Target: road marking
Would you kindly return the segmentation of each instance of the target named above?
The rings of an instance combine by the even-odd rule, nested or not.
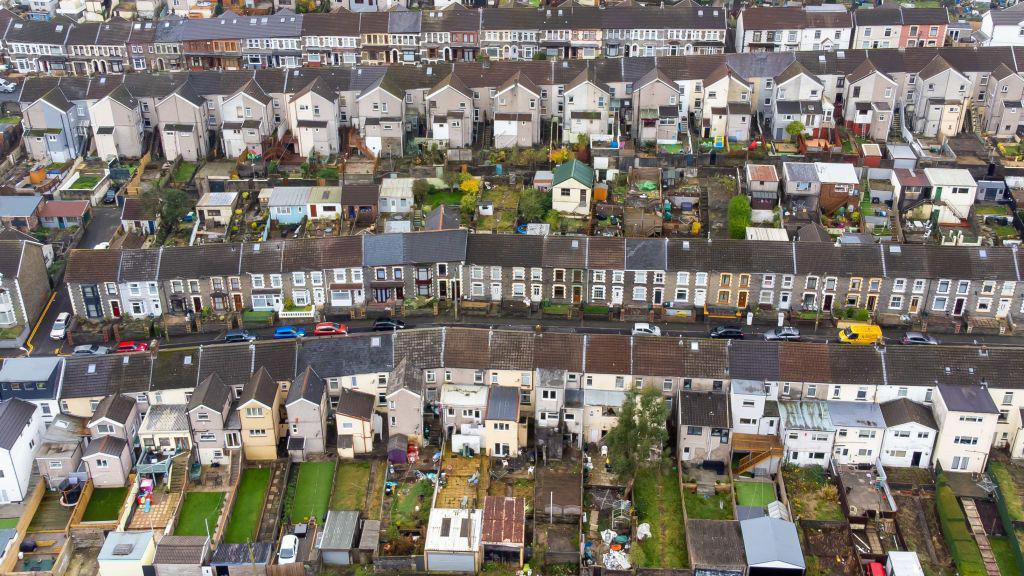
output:
[[[41,313],[28,338],[26,341],[26,347],[28,351],[27,356],[31,356],[34,348],[32,342],[38,329],[55,299],[57,292],[53,291],[49,300]]]

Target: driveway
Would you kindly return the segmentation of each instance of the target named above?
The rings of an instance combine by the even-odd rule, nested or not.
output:
[[[98,243],[110,241],[116,229],[120,224],[120,207],[102,206],[95,206],[92,212],[93,218],[87,227],[79,244],[79,248],[92,248]]]

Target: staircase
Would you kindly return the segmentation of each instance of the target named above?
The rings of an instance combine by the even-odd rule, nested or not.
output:
[[[421,209],[418,208],[413,211],[412,220],[412,224],[413,230],[419,230],[423,228],[424,224],[424,215]]]
[[[777,436],[735,433],[733,437],[733,451],[750,452],[738,461],[734,470],[735,475],[749,471],[759,464],[771,458],[781,458],[784,454],[784,449]]]
[[[882,546],[876,526],[873,522],[869,522],[865,528],[865,532],[868,545],[869,545],[871,554],[876,555],[884,555],[885,551]]]
[[[1000,576],[1000,571],[989,541],[983,524],[980,515],[972,498],[961,498],[965,515],[974,537],[977,542],[988,576]]]
[[[896,137],[900,137],[902,133],[902,124],[903,108],[898,108],[896,112],[893,117],[890,129],[890,135]]]
[[[230,462],[229,486],[237,486],[241,472],[241,449],[235,449],[231,451]]]
[[[183,490],[186,481],[187,481],[189,469],[189,452],[182,452],[174,457],[171,467],[169,471],[167,480],[169,483],[171,493],[175,493],[180,494]]]

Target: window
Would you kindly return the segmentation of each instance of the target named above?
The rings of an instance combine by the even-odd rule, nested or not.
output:
[[[99,424],[95,427],[98,434],[103,435],[113,434],[115,430],[113,425],[106,424]]]
[[[703,428],[699,426],[687,426],[687,435],[692,436],[698,436],[702,435]]]
[[[255,438],[261,438],[267,436],[267,429],[249,429],[249,436]]]
[[[100,458],[95,461],[96,467],[100,469],[105,469],[109,468],[109,460]]]
[[[254,418],[258,418],[263,416],[263,407],[247,407],[246,410],[246,417]]]

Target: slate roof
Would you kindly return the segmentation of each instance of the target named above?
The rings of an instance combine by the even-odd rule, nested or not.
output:
[[[342,388],[338,396],[338,402],[335,412],[342,415],[362,420],[369,421],[372,417],[376,404],[377,399],[374,395],[347,388]]]
[[[948,410],[952,411],[985,414],[998,414],[999,411],[986,388],[979,386],[956,385],[940,384],[938,390],[944,403]]]
[[[255,352],[253,366],[257,371],[263,367],[275,381],[291,380],[296,375],[297,344],[295,340],[256,342],[254,348]]]
[[[216,373],[212,373],[202,380],[192,395],[187,405],[187,410],[191,412],[193,410],[200,407],[204,407],[219,413],[223,410],[232,394],[231,390],[226,386],[221,378]]]
[[[458,230],[461,226],[461,213],[458,206],[442,204],[434,208],[426,214],[424,227],[427,231],[450,230]]]
[[[201,382],[211,376],[216,375],[222,384],[230,388],[244,386],[248,381],[252,373],[253,359],[253,348],[247,343],[232,343],[202,347],[200,355],[200,368],[197,379]]]
[[[677,399],[679,423],[682,426],[697,426],[717,428],[731,428],[729,412],[729,395],[724,392],[705,392],[686,390],[678,391]]]
[[[492,386],[489,391],[485,419],[490,420],[496,420],[509,421],[518,423],[519,417],[519,398],[520,390],[518,387],[504,386]]]
[[[667,263],[667,241],[660,239],[626,238],[625,265],[625,270],[650,271],[665,270]]]
[[[149,387],[153,358],[149,353],[135,353],[97,356],[73,356],[66,359],[61,394],[62,398],[81,398],[103,396],[118,393],[135,393],[148,391]]]
[[[324,379],[319,376],[312,368],[308,367],[295,378],[289,389],[286,401],[286,407],[300,400],[305,400],[319,406],[324,397],[326,386]]]
[[[487,330],[457,327],[447,327],[444,332],[444,346],[443,367],[476,369],[487,365],[490,359],[488,340],[489,334]]]
[[[164,535],[159,542],[153,560],[153,565],[189,565],[194,566],[202,564],[209,552],[207,536],[194,536]]]
[[[542,265],[544,237],[536,236],[501,234],[472,234],[467,238],[466,261],[475,264],[502,266],[534,267]]]
[[[185,388],[193,388],[198,385],[199,352],[200,348],[183,348],[185,349],[161,350],[157,353],[152,373],[151,390],[161,390]]]
[[[90,425],[103,419],[107,419],[125,426],[136,405],[136,401],[121,394],[111,394],[102,399],[98,405],[89,423]]]
[[[746,567],[745,557],[737,552],[744,546],[739,521],[727,520],[715,520],[691,519],[687,521],[687,533],[693,536],[688,547],[693,551],[694,557],[692,561],[694,569],[717,570],[737,570],[742,574]]]
[[[87,457],[97,455],[120,456],[128,442],[124,439],[116,436],[106,435],[91,441],[82,456]]]
[[[930,408],[923,404],[915,402],[906,398],[899,398],[879,405],[887,427],[893,427],[912,422],[917,423],[938,431],[938,426]]]
[[[25,428],[30,422],[38,407],[34,404],[17,398],[13,398],[0,403],[0,448],[10,450],[21,436]]]
[[[241,394],[238,399],[237,404],[238,409],[251,401],[255,401],[267,407],[272,408],[277,392],[277,385],[269,373],[265,368],[260,368],[250,379],[249,383],[244,387]]]
[[[20,273],[20,267],[24,251],[27,245],[37,246],[37,242],[28,243],[22,240],[0,240],[0,275],[7,278],[17,278]],[[9,233],[15,232],[14,229],[5,229],[4,232]]]
[[[392,371],[395,365],[395,350],[394,341],[397,336],[388,332],[369,335],[352,335],[336,337],[329,337],[303,340],[298,349],[298,368],[300,372],[311,366],[316,373],[324,378],[333,378]]]

